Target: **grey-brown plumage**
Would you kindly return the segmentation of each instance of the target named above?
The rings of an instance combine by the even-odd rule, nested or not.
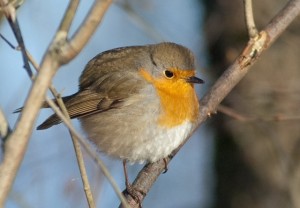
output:
[[[189,121],[183,121],[182,125],[177,127],[172,128],[158,127],[158,117],[162,114],[164,110],[161,106],[161,101],[153,84],[144,78],[139,72],[145,70],[156,79],[166,78],[164,72],[168,69],[195,70],[194,58],[191,52],[184,47],[173,43],[163,43],[153,45],[126,47],[116,49],[104,52],[93,58],[86,66],[80,78],[79,85],[79,91],[72,95],[63,98],[67,109],[71,118],[78,118],[83,128],[88,135],[89,139],[93,141],[100,149],[110,155],[129,160],[133,162],[142,161],[155,161],[167,156],[171,151],[179,145],[183,138],[191,129],[191,125]],[[61,120],[54,114],[41,124],[37,129],[46,129],[61,122]],[[193,96],[196,96],[192,87],[192,82],[197,83],[201,83],[201,79],[194,77],[186,77],[186,84],[193,92]]]
[[[192,53],[187,49],[179,45],[172,43],[163,43],[155,45],[139,46],[124,47],[111,50],[101,53],[94,57],[86,66],[80,78],[79,90],[80,91],[70,96],[62,97],[71,118],[78,118],[111,109],[120,106],[123,100],[138,92],[143,86],[147,84],[145,80],[140,77],[136,72],[142,68],[153,69],[152,64],[156,65],[159,64],[161,68],[170,67],[174,67],[184,69],[194,69],[194,59]],[[54,114],[36,128],[39,130],[46,129],[61,122],[62,121]],[[151,72],[156,75],[159,74],[154,70]],[[43,107],[48,107],[45,103]]]

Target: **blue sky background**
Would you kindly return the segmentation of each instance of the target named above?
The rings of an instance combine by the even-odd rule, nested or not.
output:
[[[129,1],[119,1],[110,7],[97,31],[82,52],[71,62],[60,69],[53,80],[53,84],[62,95],[68,95],[77,91],[78,78],[86,63],[98,53],[112,48],[131,45],[138,45],[168,41],[175,42],[186,46],[194,52],[197,58],[198,66],[198,75],[208,83],[208,72],[204,70],[206,62],[201,29],[203,12],[198,0],[130,0]],[[6,207],[12,208],[19,207],[87,207],[70,137],[66,128],[62,125],[58,125],[48,130],[33,132],[24,161],[19,172]],[[165,174],[161,175],[144,201],[144,207],[168,208],[185,207],[212,207],[214,184],[213,177],[213,142],[211,132],[203,125],[199,130],[174,159],[169,166],[169,171]],[[40,62],[58,26],[68,2],[59,0],[45,1],[31,0],[25,2],[18,12],[19,22],[27,48],[36,60]],[[5,113],[12,128],[18,117],[18,114],[11,114],[15,109],[23,105],[31,84],[23,68],[21,53],[12,49],[0,39],[0,106]],[[118,207],[119,201],[114,192],[93,161],[85,154],[85,158],[93,192],[97,203],[97,207]],[[124,179],[121,161],[109,158],[102,154],[98,154],[103,159],[122,190],[124,189]],[[73,32],[79,24],[93,2],[86,0],[80,4],[79,10],[72,28]],[[17,43],[8,25],[5,20],[0,27],[0,32],[15,45]],[[130,177],[132,181],[142,166],[140,165],[129,166]],[[51,113],[51,110],[42,110],[36,123],[40,123]],[[204,93],[208,84],[198,87],[200,97]],[[122,2],[127,2],[133,12],[129,12],[122,6]],[[80,130],[78,122],[74,121],[75,127]]]

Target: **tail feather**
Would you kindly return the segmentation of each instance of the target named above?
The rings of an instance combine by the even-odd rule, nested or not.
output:
[[[42,104],[41,108],[50,108],[50,107],[46,101],[45,100]],[[69,95],[71,96],[66,96],[62,98],[64,103],[68,101],[73,95]],[[12,112],[14,113],[18,113],[22,112],[22,111],[24,107],[21,107]],[[57,105],[57,103],[56,99],[53,99],[53,100]]]
[[[95,113],[100,111],[102,110],[97,108],[98,104],[102,97],[100,94],[86,90],[67,97],[62,97],[68,112],[71,119],[76,118],[77,118]],[[62,122],[60,118],[55,114],[53,114],[48,118],[40,125],[37,128],[37,130],[41,130],[49,128]],[[48,105],[45,107],[49,107]]]
[[[56,125],[62,122],[60,118],[55,114],[53,114],[45,121],[40,125],[37,128],[37,130],[41,130],[49,128],[54,125]],[[68,96],[62,98],[64,103],[67,103],[70,99],[76,95],[76,92],[75,94]],[[45,100],[42,104],[41,108],[51,108]],[[24,107],[21,107],[17,109],[12,113],[19,113],[23,111]],[[56,98],[52,100],[57,104]]]
[[[106,97],[99,93],[92,91],[88,90],[84,90],[69,96],[62,98],[64,102],[68,112],[71,119],[86,116],[105,111],[112,108],[118,107],[123,99],[110,99]],[[37,130],[41,130],[49,128],[62,122],[60,118],[55,114],[53,114],[37,127]],[[49,108],[49,106],[45,101],[42,105],[42,108]],[[15,109],[15,113],[22,111],[23,107],[16,110]]]
[[[54,125],[56,125],[62,122],[60,118],[55,114],[52,115],[41,124],[37,127],[37,130],[42,130],[52,127]]]

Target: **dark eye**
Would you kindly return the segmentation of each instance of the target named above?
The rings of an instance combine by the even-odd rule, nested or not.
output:
[[[170,78],[174,77],[174,73],[172,71],[166,70],[165,69],[164,73],[167,78]]]

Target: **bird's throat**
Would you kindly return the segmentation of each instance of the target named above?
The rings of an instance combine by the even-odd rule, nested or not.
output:
[[[153,84],[156,90],[160,100],[161,106],[161,113],[158,119],[159,125],[166,127],[174,127],[179,125],[187,121],[194,122],[197,120],[199,113],[199,104],[197,96],[194,89],[193,85],[189,83],[182,79],[173,80],[158,79],[154,79],[145,69],[140,71],[141,76],[145,78],[149,82]]]
[[[162,109],[161,114],[159,118],[159,124],[166,127],[173,127],[181,124],[186,121],[195,122],[197,119],[199,112],[199,103],[195,92],[193,87],[188,84],[184,85],[180,85],[171,87],[173,88],[171,89],[168,87],[160,85],[157,89],[157,92],[160,98],[161,105]]]

